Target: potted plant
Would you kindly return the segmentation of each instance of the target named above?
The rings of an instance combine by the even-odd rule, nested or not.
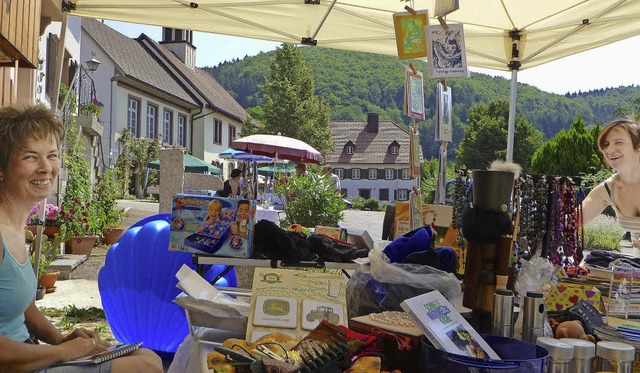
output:
[[[59,207],[50,203],[46,203],[45,207],[44,226],[43,234],[50,238],[52,238],[54,234],[60,232],[60,226],[62,223],[62,218]],[[30,212],[26,223],[30,231],[35,235],[38,223],[39,223],[39,204],[36,204]]]
[[[98,218],[98,225],[102,232],[102,240],[104,244],[114,244],[124,232],[124,228],[121,227],[122,222],[123,212],[118,206],[116,201],[118,194],[118,189],[117,182],[115,178],[115,174],[113,170],[108,170],[102,175],[98,176],[96,185],[94,189],[93,202],[94,209]]]
[[[91,102],[88,102],[84,104],[80,107],[80,110],[81,114],[86,115],[98,117],[101,113],[101,109],[98,105],[99,101],[95,98],[93,98]]]
[[[71,234],[70,238],[65,243],[65,251],[70,254],[85,255],[89,257],[98,238],[95,234],[95,219],[91,218],[93,214],[91,202],[82,202],[76,198],[72,204],[65,206],[61,213],[65,221],[64,225],[67,231]]]
[[[304,175],[292,175],[280,182],[275,183],[274,188],[276,195],[281,196],[286,196],[286,206],[284,210],[286,217],[281,220],[281,225],[286,226],[290,224],[297,224],[308,227],[314,227],[317,225],[334,226],[344,218],[342,211],[346,207],[340,194],[336,192],[333,186],[334,181],[326,175],[309,172]]]
[[[85,158],[83,140],[77,128],[75,117],[71,116],[66,126],[66,147],[63,158],[67,175],[67,182],[61,211],[67,231],[72,233],[71,239],[65,242],[65,249],[67,253],[79,254],[89,256],[98,237],[94,235],[96,224],[93,208],[90,202],[92,195],[91,191],[90,170],[89,162]]]
[[[52,292],[55,287],[55,283],[59,274],[59,271],[50,271],[49,268],[51,264],[59,253],[61,243],[71,237],[71,233],[66,231],[66,227],[62,226],[59,233],[54,233],[51,240],[46,240],[43,236],[40,246],[40,255],[37,272],[38,284],[48,292]],[[29,251],[31,263],[35,268],[35,256],[36,242],[35,237],[28,229],[26,232],[26,239],[31,242]]]

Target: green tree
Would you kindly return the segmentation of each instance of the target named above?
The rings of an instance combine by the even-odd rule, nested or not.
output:
[[[302,57],[302,53],[298,48],[288,44],[284,44],[276,50],[275,58],[271,65],[270,74],[267,81],[261,88],[265,94],[265,101],[263,105],[264,116],[261,125],[261,131],[270,134],[280,134],[304,141],[324,154],[335,146],[329,124],[330,120],[329,106],[322,102],[314,93],[314,80]]]
[[[569,176],[575,176],[585,173],[591,173],[595,172],[601,168],[602,163],[594,149],[595,140],[591,132],[587,131],[583,119],[579,116],[573,123],[568,131],[562,130],[535,152],[532,159],[531,170],[534,172],[552,175]]]
[[[146,171],[148,162],[158,159],[161,145],[161,138],[159,136],[152,140],[147,138],[134,138],[129,130],[124,129],[119,140],[121,150],[115,165],[115,171],[118,182],[118,190],[125,197],[128,193],[132,181],[134,187],[136,198],[144,198],[144,191],[142,188],[143,176]],[[147,181],[147,185],[152,185],[157,183],[158,170],[151,170]]]
[[[468,121],[463,138],[456,152],[457,156],[456,163],[461,167],[472,169],[486,169],[493,160],[506,158],[508,126],[509,104],[507,100],[494,100],[487,104],[480,104],[472,106],[468,112]],[[535,129],[527,120],[516,114],[515,121],[515,130],[513,156],[513,161],[522,166],[524,170],[529,169],[533,154],[543,143],[541,132]]]
[[[639,121],[640,119],[640,98],[636,98],[633,102],[633,107],[631,108],[619,107],[615,109],[614,109],[613,113],[618,116],[624,117],[628,117],[634,119],[635,121]]]

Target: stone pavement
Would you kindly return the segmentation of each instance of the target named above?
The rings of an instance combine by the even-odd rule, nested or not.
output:
[[[68,271],[68,279],[59,279],[56,283],[56,290],[52,293],[46,294],[42,300],[35,301],[38,307],[46,307],[61,308],[68,305],[74,305],[78,308],[91,307],[102,308],[97,281],[98,272],[103,265],[108,248],[102,247],[96,247],[89,258],[85,262],[76,256],[70,257],[71,262],[64,264],[64,268],[58,268]],[[344,210],[345,220],[340,223],[342,227],[367,230],[374,242],[381,240],[384,212],[374,211]],[[129,208],[129,215],[123,220],[123,225],[127,228],[144,218],[158,213],[158,203],[146,201],[132,200],[119,200],[118,205],[123,208]]]

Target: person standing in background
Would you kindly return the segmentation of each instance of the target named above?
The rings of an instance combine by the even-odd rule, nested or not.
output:
[[[338,193],[342,190],[341,189],[340,180],[338,176],[333,173],[333,169],[331,165],[325,164],[322,169],[323,173],[327,174],[334,182],[333,186]]]

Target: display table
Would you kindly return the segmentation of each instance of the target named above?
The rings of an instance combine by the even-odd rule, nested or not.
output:
[[[258,205],[256,209],[256,213],[255,220],[257,222],[261,220],[267,220],[272,222],[279,226],[279,211],[274,209],[273,206],[269,207],[269,206]]]
[[[303,267],[333,269],[340,269],[345,275],[349,276],[346,271],[350,270],[354,270],[358,268],[359,264],[355,263],[349,263],[327,262],[322,263],[318,262],[298,262],[292,263],[279,260],[257,259],[230,258],[224,257],[208,256],[193,254],[193,263],[197,265],[197,271],[202,276],[209,270],[210,266],[218,264],[227,266],[210,282],[214,285],[218,281],[236,266],[257,267],[286,268],[298,268]]]

